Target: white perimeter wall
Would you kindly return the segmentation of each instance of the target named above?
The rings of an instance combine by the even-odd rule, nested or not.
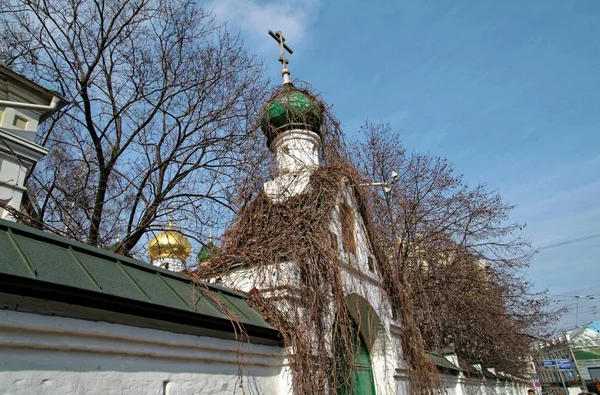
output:
[[[110,323],[67,318],[4,310],[0,314],[0,394],[154,394],[158,395],[209,394],[290,394],[290,382],[281,347],[241,343],[231,340],[182,334]],[[240,377],[240,365],[244,371]]]
[[[497,380],[489,378],[473,377],[467,377],[461,373],[460,375],[440,374],[441,378],[444,384],[447,395],[526,395],[529,387],[521,382],[501,380]]]

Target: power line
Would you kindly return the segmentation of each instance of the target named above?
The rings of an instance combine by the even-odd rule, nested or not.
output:
[[[571,291],[567,292],[569,293],[557,294],[553,294],[550,296],[565,296],[569,297],[574,295],[571,294],[578,293],[582,293],[585,291],[587,294],[587,291],[592,291],[600,290],[600,286],[596,285],[595,286],[587,287]]]
[[[600,295],[554,295],[548,294],[548,296],[559,296],[559,298],[565,298],[561,300],[569,300],[573,298],[578,299],[600,299]]]
[[[561,242],[543,246],[538,248],[537,250],[539,251],[543,250],[557,247],[587,240],[600,237],[600,233],[596,234],[595,234],[582,237]]]

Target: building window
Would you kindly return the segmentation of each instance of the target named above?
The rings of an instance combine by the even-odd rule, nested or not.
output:
[[[335,252],[337,253],[339,251],[338,240],[337,241],[337,236],[335,233],[331,232],[330,233],[331,240],[332,246]]]
[[[14,126],[20,129],[25,129],[27,128],[28,120],[24,118],[17,115],[16,115],[13,121],[13,126]]]
[[[367,264],[368,262],[368,269],[372,272],[374,272],[375,271],[374,262],[373,258],[369,256],[368,259]]]
[[[357,256],[357,248],[354,231],[355,227],[353,212],[350,206],[344,201],[340,206],[340,219],[342,231],[342,240],[343,248],[346,253],[351,253]]]

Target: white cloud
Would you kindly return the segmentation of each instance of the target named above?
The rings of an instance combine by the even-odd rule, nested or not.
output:
[[[268,30],[281,30],[292,48],[308,35],[307,33],[315,19],[315,15],[319,6],[319,0],[260,1],[256,0],[214,0],[208,4],[207,9],[213,9],[218,21],[227,22],[232,29],[241,29],[244,40],[258,52],[270,52],[276,44],[267,34]]]

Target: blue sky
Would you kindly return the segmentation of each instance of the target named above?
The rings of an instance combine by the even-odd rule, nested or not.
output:
[[[527,225],[524,233],[537,247],[600,233],[600,35],[600,1],[596,0],[475,0],[325,1],[309,0],[299,1],[219,0],[210,4],[220,19],[229,21],[231,27],[240,30],[249,48],[267,61],[275,82],[279,82],[278,46],[265,32],[269,30],[282,30],[294,52],[289,58],[292,77],[308,81],[331,104],[347,135],[352,138],[359,125],[367,120],[388,122],[399,132],[407,149],[447,157],[470,184],[483,182],[517,206],[511,218]],[[574,299],[563,295],[600,295],[600,237],[586,241],[544,250],[535,256],[528,274],[539,290],[548,288],[552,298],[574,306]],[[580,302],[579,324],[591,320],[598,301],[586,299]],[[560,322],[566,327],[575,325],[574,310]]]

